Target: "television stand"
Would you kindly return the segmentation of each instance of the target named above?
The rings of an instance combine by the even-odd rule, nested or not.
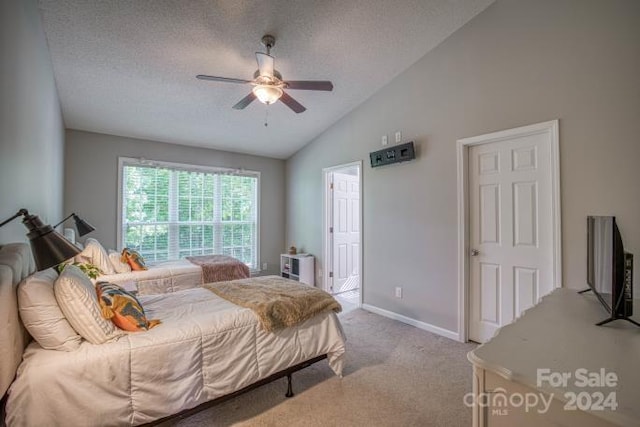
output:
[[[622,316],[613,316],[609,318],[599,322],[594,325],[601,326],[602,326],[613,321],[618,320],[625,320],[639,327],[640,327],[640,323],[639,323],[632,319],[628,317]],[[592,291],[591,287],[577,292],[579,293],[577,294],[582,294],[587,292]]]
[[[639,323],[632,319],[628,317],[611,317],[611,318],[604,320],[595,324],[598,326],[601,326],[613,321],[618,320],[625,320],[639,327],[640,327],[640,323]]]
[[[609,318],[599,322],[594,325],[598,326],[602,326],[616,320],[625,320],[639,327],[640,327],[640,323],[634,320],[629,317],[623,316],[613,316]],[[579,293],[577,294],[582,294],[587,292],[592,291],[591,287],[577,292]]]

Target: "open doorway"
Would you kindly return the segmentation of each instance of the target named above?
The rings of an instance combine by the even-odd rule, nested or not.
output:
[[[345,312],[362,306],[362,207],[361,196],[362,184],[361,161],[323,169],[325,189],[324,199],[325,203],[324,216],[324,251],[323,284],[325,290],[335,296],[342,305]]]

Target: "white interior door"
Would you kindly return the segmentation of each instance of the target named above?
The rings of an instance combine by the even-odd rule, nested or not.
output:
[[[553,267],[554,263],[554,225],[551,150],[549,134],[545,132],[508,137],[495,142],[470,146],[468,159],[469,195],[469,240],[471,251],[469,261],[469,338],[474,341],[484,342],[491,338],[500,327],[511,322],[525,310],[537,303],[540,298],[554,289]]]
[[[333,273],[332,293],[337,293],[360,288],[359,266],[360,260],[360,215],[359,208],[360,204],[359,183],[359,176],[334,172],[332,175],[333,183],[332,191],[333,221],[332,245]]]

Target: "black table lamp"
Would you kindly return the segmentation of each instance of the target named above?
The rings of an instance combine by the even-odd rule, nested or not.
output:
[[[72,213],[57,224],[53,226],[54,230],[56,228],[70,218],[73,217],[77,231],[78,231],[79,236],[83,236],[95,230],[95,228],[84,220],[74,213]]]
[[[0,228],[20,216],[24,217],[22,221],[28,230],[27,236],[29,240],[37,270],[40,271],[57,265],[71,258],[80,253],[79,249],[57,232],[49,225],[45,225],[36,215],[32,215],[25,209],[21,209],[13,216],[0,224]]]

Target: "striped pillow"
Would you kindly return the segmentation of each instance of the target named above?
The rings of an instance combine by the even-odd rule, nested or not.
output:
[[[31,336],[45,349],[53,350],[74,351],[80,347],[82,339],[73,328],[63,314],[55,297],[54,290],[52,285],[58,277],[54,269],[50,268],[31,275],[21,282],[17,292],[20,316],[21,320]],[[1,327],[7,327],[6,323]]]
[[[125,333],[115,328],[113,323],[103,318],[94,286],[88,276],[78,267],[74,265],[67,265],[54,283],[54,292],[58,305],[70,324],[78,334],[91,343],[100,344],[115,339]]]
[[[107,282],[97,282],[96,289],[103,317],[110,320],[119,328],[127,331],[134,332],[145,331],[159,324],[160,320],[147,320],[144,310],[140,303],[135,296],[117,285]]]
[[[108,253],[98,240],[91,238],[87,238],[85,242],[85,247],[82,252],[75,257],[76,262],[93,264],[101,270],[103,274],[114,274],[115,271],[109,259]]]

